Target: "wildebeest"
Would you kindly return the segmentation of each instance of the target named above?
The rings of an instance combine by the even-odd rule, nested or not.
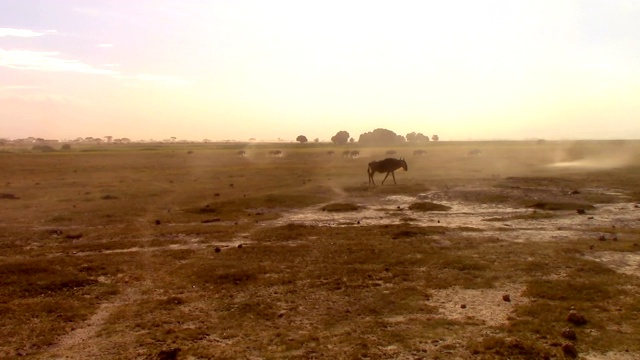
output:
[[[336,155],[335,154],[335,151],[327,151],[327,155],[332,156]]]
[[[246,151],[244,150],[239,150],[237,153],[238,156],[241,157],[245,157],[246,155]]]
[[[272,150],[268,152],[269,156],[273,156],[278,157],[282,156],[282,151],[280,150]]]
[[[481,154],[481,150],[477,149],[473,149],[469,151],[468,154],[470,156],[480,155]]]
[[[386,150],[386,155],[389,156],[391,156],[396,155],[396,151],[394,150],[388,150],[387,152]]]
[[[400,168],[402,168],[407,172],[408,168],[406,161],[403,159],[386,158],[386,159],[379,161],[373,161],[368,164],[368,168],[367,170],[369,178],[369,184],[375,184],[373,177],[376,172],[385,173],[386,171],[386,175],[381,184],[384,185],[384,182],[390,173],[392,175],[395,185],[396,183],[394,172]]]
[[[413,153],[414,156],[421,156],[426,155],[427,151],[425,150],[415,150]]]
[[[344,152],[343,150],[342,156],[345,157],[355,158],[359,157],[360,154],[358,150],[354,150],[350,151],[351,150],[345,150]]]

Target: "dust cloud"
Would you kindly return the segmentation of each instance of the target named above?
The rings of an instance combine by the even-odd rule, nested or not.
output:
[[[602,170],[627,167],[632,165],[640,156],[640,149],[637,144],[621,141],[614,141],[604,144],[600,144],[596,147],[588,143],[575,142],[567,145],[556,150],[555,162],[547,166],[557,168],[566,168],[590,170]]]

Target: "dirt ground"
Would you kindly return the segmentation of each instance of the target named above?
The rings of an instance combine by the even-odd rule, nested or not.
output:
[[[387,148],[363,148],[358,158],[327,155],[330,149],[341,155],[342,148],[319,145],[154,145],[108,146],[42,154],[13,147],[0,152],[0,336],[0,359],[261,359],[284,358],[352,359],[564,359],[640,359],[640,190],[640,144],[635,142],[511,142],[427,144],[425,156],[411,156],[416,147],[396,148],[410,166],[407,172],[400,170],[381,187],[382,174],[375,175],[378,186],[367,185],[366,163],[383,158]],[[269,156],[273,149],[282,150],[282,156]]]

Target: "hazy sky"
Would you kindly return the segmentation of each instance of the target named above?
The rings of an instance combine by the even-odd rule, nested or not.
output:
[[[170,138],[198,140],[296,139],[297,134],[328,141],[337,131],[346,130],[357,140],[361,133],[382,127],[403,135],[413,131],[429,135],[438,134],[442,140],[549,138],[640,138],[640,0],[550,0],[324,1],[88,0],[0,0],[0,137],[19,138],[30,136],[61,139],[110,136],[149,140]]]

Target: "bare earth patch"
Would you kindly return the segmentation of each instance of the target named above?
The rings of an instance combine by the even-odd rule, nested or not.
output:
[[[635,360],[640,358],[640,353],[632,352],[607,352],[605,353],[594,353],[584,354],[583,358],[586,360]]]
[[[597,252],[584,257],[602,263],[608,267],[618,272],[630,275],[640,276],[640,253],[612,252]]]
[[[507,323],[509,317],[515,306],[526,304],[528,299],[520,295],[525,288],[523,285],[507,284],[494,289],[472,289],[450,288],[431,291],[431,299],[427,302],[431,305],[438,307],[440,315],[450,320],[463,321],[472,321],[477,320],[488,326],[499,326]],[[503,299],[504,295],[509,295],[509,302]]]
[[[109,348],[114,346],[114,344],[110,344],[107,339],[99,336],[98,334],[111,314],[119,307],[126,306],[133,303],[139,296],[140,292],[138,288],[128,288],[125,292],[116,297],[113,301],[102,304],[92,316],[79,327],[60,338],[58,342],[50,350],[52,354],[48,354],[54,358],[70,360],[79,359],[98,358],[108,353]]]

